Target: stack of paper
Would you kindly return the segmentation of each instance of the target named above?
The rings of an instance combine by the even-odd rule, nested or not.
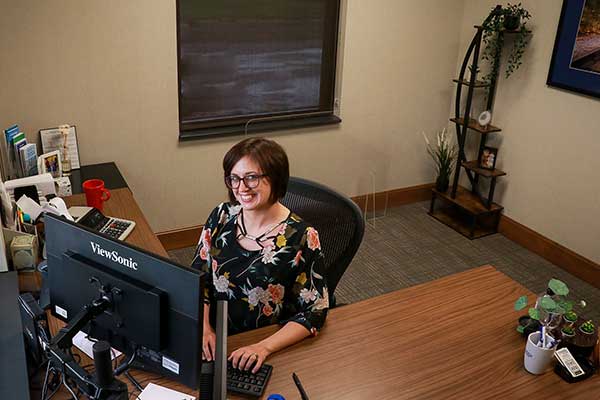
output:
[[[195,400],[194,396],[189,395],[164,387],[157,385],[153,383],[148,383],[148,384],[142,393],[138,396],[139,400]]]

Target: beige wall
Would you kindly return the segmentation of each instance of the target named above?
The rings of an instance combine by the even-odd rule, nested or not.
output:
[[[2,0],[0,19],[0,76],[2,80],[0,102],[0,127],[19,122],[32,141],[39,129],[65,123],[77,124],[82,163],[87,164],[114,160],[122,171],[155,232],[201,224],[215,204],[225,198],[220,165],[223,153],[240,137],[178,143],[175,1],[158,0],[96,1],[65,0],[45,1],[26,0],[14,1]],[[293,174],[321,181],[349,195],[363,194],[372,189],[371,173],[375,173],[375,189],[379,191],[431,182],[434,174],[424,151],[420,130],[432,133],[446,124],[452,91],[449,80],[454,73],[459,37],[456,21],[462,17],[464,1],[428,0],[348,0],[344,27],[345,39],[341,85],[341,115],[343,122],[340,126],[270,134],[288,150]]]
[[[505,206],[505,214],[551,239],[596,262],[600,262],[600,187],[598,175],[600,168],[600,139],[598,130],[600,126],[600,100],[546,86],[546,81],[562,4],[562,0],[523,0],[523,5],[534,16],[529,24],[534,32],[521,69],[508,79],[499,82],[494,112],[493,123],[504,130],[495,142],[500,143],[498,166],[509,174],[500,184],[497,201]],[[480,24],[497,1],[467,0],[464,7],[459,60],[461,60],[474,33],[473,24]]]

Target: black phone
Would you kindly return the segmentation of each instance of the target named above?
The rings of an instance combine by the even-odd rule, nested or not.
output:
[[[39,196],[38,194],[37,187],[34,185],[28,185],[30,186],[26,186],[16,187],[14,190],[14,199],[16,203],[23,195],[25,195],[32,199],[39,204],[40,204]]]

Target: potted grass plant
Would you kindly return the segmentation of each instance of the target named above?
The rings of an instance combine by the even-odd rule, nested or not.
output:
[[[437,172],[437,176],[435,184],[435,189],[439,192],[445,192],[448,190],[453,163],[456,160],[457,152],[456,146],[450,142],[450,138],[445,128],[436,134],[436,143],[432,145],[424,132],[422,133],[426,143],[426,148],[428,153],[434,161]]]

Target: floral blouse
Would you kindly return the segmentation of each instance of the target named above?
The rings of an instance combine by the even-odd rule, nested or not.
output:
[[[254,251],[243,249],[236,239],[237,231],[237,220],[242,206],[223,203],[212,211],[203,229],[192,266],[210,274],[204,293],[204,302],[211,303],[217,299],[228,299],[228,333],[233,334],[275,323],[284,324],[291,321],[301,324],[314,335],[323,326],[329,304],[324,272],[323,257],[317,231],[296,215],[292,213],[270,233],[271,239],[261,243],[264,248]]]

